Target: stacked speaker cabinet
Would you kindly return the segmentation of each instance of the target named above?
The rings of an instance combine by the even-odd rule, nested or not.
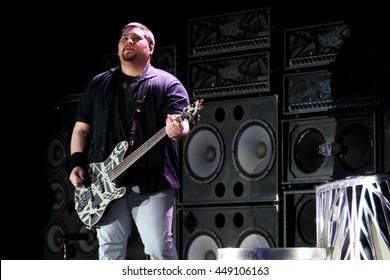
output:
[[[279,119],[279,101],[277,96],[271,93],[270,82],[270,40],[271,34],[270,9],[266,7],[258,9],[194,19],[190,19],[188,26],[189,43],[188,88],[191,97],[204,100],[199,120],[190,133],[181,143],[183,180],[182,187],[179,192],[177,217],[179,254],[182,259],[217,259],[217,248],[232,247],[254,248],[259,247],[276,247],[279,242],[278,230],[279,172],[278,147]]]
[[[358,25],[353,25],[348,22],[340,21],[285,30],[283,89],[283,114],[281,122],[282,129],[282,156],[283,160],[281,176],[283,192],[283,206],[284,246],[312,247],[316,246],[315,218],[316,214],[314,187],[325,182],[361,175],[369,175],[385,172],[389,159],[386,154],[390,154],[386,134],[388,104],[378,106],[378,101],[382,94],[378,84],[378,68],[375,61],[374,46],[369,46],[371,42],[363,42],[366,38],[363,30],[359,30]]]
[[[52,132],[48,140],[47,150],[46,177],[48,185],[47,195],[48,209],[50,213],[49,221],[45,228],[44,259],[91,259],[96,258],[97,248],[97,243],[94,231],[87,230],[80,221],[74,209],[73,188],[70,183],[69,178],[68,166],[69,152],[70,130],[58,130]]]
[[[183,186],[179,194],[179,210],[178,217],[180,239],[179,243],[180,247],[181,257],[185,259],[215,259],[217,248],[248,246],[245,248],[264,247],[275,247],[278,243],[278,209],[274,202],[278,200],[278,158],[277,154],[278,138],[278,118],[277,113],[278,102],[276,96],[267,96],[205,103],[201,115],[201,119],[192,130],[190,134],[183,142]],[[245,233],[249,236],[244,238]]]
[[[69,180],[69,159],[70,151],[69,146],[74,120],[81,94],[64,96],[54,109],[51,118],[51,130],[47,140],[46,153],[45,173],[47,184],[47,201],[49,216],[48,222],[45,228],[44,259],[97,259],[97,242],[94,231],[86,229],[80,221],[74,208],[74,204],[73,193],[74,189]]]
[[[362,108],[375,107],[378,93],[376,92],[377,82],[375,76],[378,70],[375,61],[375,54],[369,49],[359,49],[360,45],[356,45],[359,41],[358,39],[362,32],[347,22],[334,22],[321,25],[303,27],[285,30],[285,71],[283,82],[284,89],[283,108],[285,114],[317,113],[322,112],[333,112],[337,110],[348,110],[352,108]]]
[[[282,122],[283,130],[283,150],[284,166],[282,181],[287,184],[316,183],[344,178],[348,176],[373,174],[381,171],[380,163],[377,158],[382,147],[382,132],[379,128],[382,111],[387,111],[377,107],[378,97],[375,74],[377,70],[374,63],[368,58],[374,53],[364,50],[360,50],[356,44],[358,36],[361,30],[353,29],[351,24],[344,22],[336,22],[319,25],[285,30],[285,65],[283,106],[284,118]],[[361,65],[352,69],[350,65],[354,61],[359,61]]]

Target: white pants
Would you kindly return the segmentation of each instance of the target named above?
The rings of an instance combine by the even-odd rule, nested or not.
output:
[[[166,259],[177,260],[178,256],[172,232],[173,214],[175,203],[175,190],[167,190],[146,195],[140,195],[136,187],[132,190],[128,190],[129,194],[125,197],[111,202],[110,207],[99,222],[96,229],[99,243],[99,259],[103,260],[112,259],[126,259],[127,251],[127,242],[132,230],[132,218],[137,227],[147,255],[153,260],[161,260]]]

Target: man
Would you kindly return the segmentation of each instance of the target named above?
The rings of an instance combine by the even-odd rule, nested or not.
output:
[[[124,141],[129,144],[125,159],[138,147],[164,129],[167,136],[158,141],[141,157],[130,166],[114,181],[118,188],[125,188],[126,194],[117,199],[113,199],[95,225],[99,244],[99,259],[126,259],[127,241],[131,231],[132,220],[134,220],[145,248],[145,252],[152,259],[179,259],[173,237],[172,226],[175,203],[175,192],[180,186],[180,171],[177,146],[177,141],[188,135],[190,128],[189,122],[179,116],[189,104],[189,96],[181,82],[174,76],[167,72],[153,67],[150,63],[155,47],[154,35],[144,24],[133,22],[128,24],[122,29],[118,45],[118,54],[120,61],[120,66],[104,72],[94,77],[87,86],[80,101],[79,108],[71,139],[71,169],[70,180],[76,188],[76,193],[85,185],[97,178],[89,178],[87,170],[87,154],[90,153],[90,166],[97,162],[95,171],[100,168],[110,170],[115,160],[99,163],[115,155],[116,148],[124,146],[118,144]],[[109,188],[111,183],[102,183],[102,188]]]

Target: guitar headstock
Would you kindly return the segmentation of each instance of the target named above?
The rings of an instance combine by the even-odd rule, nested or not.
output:
[[[193,121],[194,119],[198,114],[201,109],[203,109],[203,108],[202,104],[204,100],[203,99],[199,99],[184,108],[182,114],[180,115],[180,119],[182,120],[186,120],[189,122]]]

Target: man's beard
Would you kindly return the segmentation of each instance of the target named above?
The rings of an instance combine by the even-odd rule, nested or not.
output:
[[[122,60],[125,61],[131,61],[133,60],[135,56],[134,53],[126,52],[127,53],[122,53]]]

